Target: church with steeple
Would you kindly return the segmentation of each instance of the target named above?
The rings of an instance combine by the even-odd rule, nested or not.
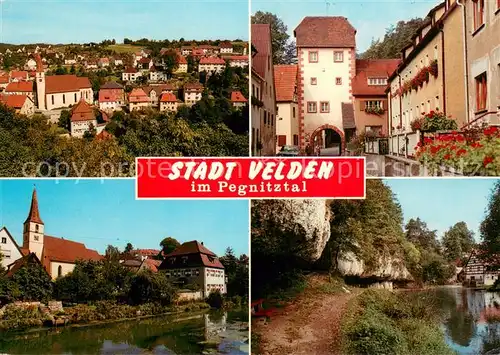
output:
[[[49,275],[54,279],[58,277],[63,276],[73,271],[77,260],[100,260],[103,258],[97,251],[89,249],[82,243],[69,240],[48,235],[45,232],[45,225],[40,215],[36,188],[33,188],[31,203],[28,215],[23,226],[23,243],[21,249],[4,226],[0,231],[2,242],[10,238],[7,244],[11,246],[17,254],[10,251],[9,255],[15,254],[25,257],[34,253]],[[6,265],[9,270],[17,260],[10,260],[12,264]]]

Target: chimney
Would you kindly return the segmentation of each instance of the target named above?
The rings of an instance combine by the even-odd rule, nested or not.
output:
[[[201,243],[202,247],[204,244],[202,241]]]

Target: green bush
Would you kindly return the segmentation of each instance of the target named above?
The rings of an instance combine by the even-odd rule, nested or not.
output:
[[[177,298],[177,294],[176,290],[168,281],[165,274],[161,272],[154,273],[149,270],[143,271],[135,275],[132,279],[129,296],[132,302],[136,305],[151,302],[156,302],[162,305],[169,305]]]
[[[212,291],[209,295],[207,299],[207,303],[213,308],[219,309],[223,308],[224,304],[224,300],[222,295],[217,289],[216,291]]]

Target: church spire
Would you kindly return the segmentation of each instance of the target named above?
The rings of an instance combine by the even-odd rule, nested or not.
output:
[[[34,187],[32,195],[31,207],[30,208],[29,214],[25,223],[30,222],[32,222],[40,224],[44,224],[40,217],[38,205],[38,201],[37,196],[36,187]]]

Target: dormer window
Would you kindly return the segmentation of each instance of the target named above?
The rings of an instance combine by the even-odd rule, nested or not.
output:
[[[368,78],[368,85],[373,86],[386,86],[387,84],[387,78]]]

